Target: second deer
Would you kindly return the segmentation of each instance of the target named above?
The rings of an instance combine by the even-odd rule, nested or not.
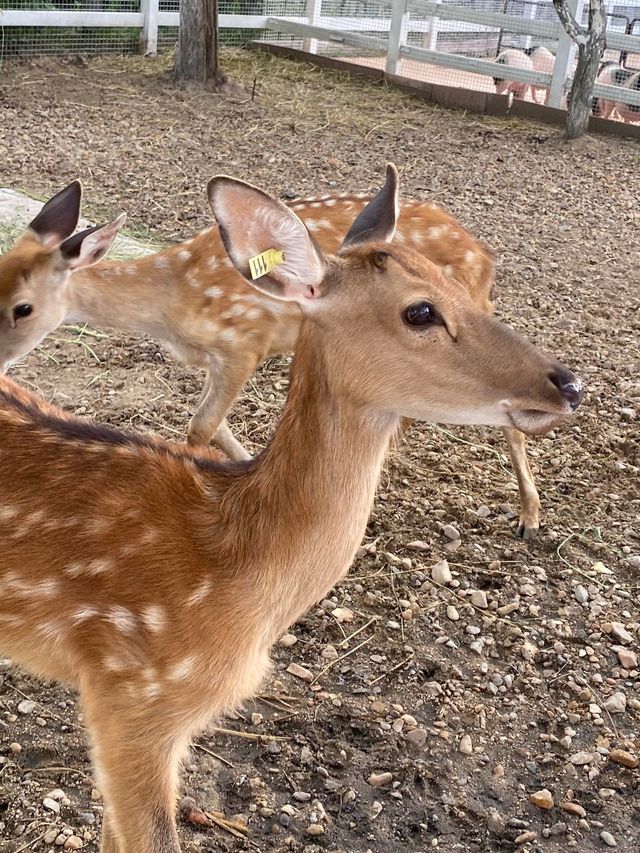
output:
[[[48,280],[45,265],[26,282],[12,279],[13,271],[29,266],[23,251],[31,245],[30,233],[43,230],[64,211],[63,223],[74,228],[79,215],[80,198],[77,181],[54,197],[45,207],[15,249],[0,259],[0,316],[12,317],[18,309],[31,311],[0,326],[0,371],[32,348],[61,322],[82,323],[149,335],[164,344],[182,363],[206,368],[207,376],[200,402],[188,428],[188,442],[193,445],[207,445],[211,439],[232,459],[246,459],[249,455],[233,435],[225,418],[252,373],[266,357],[290,352],[294,347],[301,321],[298,305],[280,302],[248,285],[230,264],[215,226],[176,246],[136,260],[103,262],[86,269],[99,258],[85,253],[82,262],[62,268],[53,255],[49,264],[58,265],[54,281]],[[410,201],[401,205],[394,242],[418,251],[441,268],[447,276],[463,285],[478,308],[491,314],[494,265],[492,252],[473,238],[455,219],[433,204]],[[364,208],[368,196],[350,195],[295,201],[291,206],[324,251],[336,251],[355,216]],[[540,501],[526,455],[524,435],[512,426],[503,428],[519,486],[521,509],[517,534],[530,539],[538,531]],[[102,250],[121,220],[98,231]]]

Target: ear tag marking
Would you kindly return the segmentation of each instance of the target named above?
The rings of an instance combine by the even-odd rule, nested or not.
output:
[[[252,279],[255,280],[267,274],[276,267],[284,263],[286,259],[283,251],[272,248],[249,259],[249,265]]]

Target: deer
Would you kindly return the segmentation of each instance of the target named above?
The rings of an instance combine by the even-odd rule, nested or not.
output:
[[[179,244],[136,260],[104,261],[87,250],[74,267],[64,265],[54,249],[48,253],[48,264],[58,272],[52,276],[44,263],[31,273],[27,290],[19,271],[27,268],[35,237],[49,241],[70,237],[80,212],[80,185],[76,181],[47,202],[11,252],[0,258],[0,373],[35,346],[60,323],[89,324],[98,328],[109,327],[132,333],[144,333],[162,342],[180,362],[207,369],[206,381],[199,404],[189,424],[187,439],[190,445],[206,445],[212,440],[230,459],[243,460],[250,456],[232,433],[225,418],[250,376],[266,357],[293,351],[302,316],[297,304],[279,301],[251,287],[230,263],[215,225]],[[487,313],[492,313],[495,272],[494,254],[437,205],[408,200],[401,205],[394,241],[421,252],[467,290],[474,302]],[[289,205],[306,224],[323,251],[338,249],[354,217],[366,206],[369,196],[360,193],[294,201]],[[540,499],[527,458],[524,435],[511,425],[503,429],[518,484],[521,509],[515,535],[533,540],[540,524]],[[113,232],[123,225],[119,218],[90,235],[102,257]],[[45,234],[48,221],[57,223],[52,233]]]
[[[39,677],[66,682],[78,690],[90,742],[95,777],[104,800],[101,853],[180,853],[175,814],[180,764],[193,737],[213,718],[229,712],[253,695],[269,669],[269,648],[286,629],[344,577],[362,540],[389,445],[403,418],[509,427],[539,435],[568,420],[581,402],[582,388],[575,375],[477,306],[466,290],[420,252],[392,240],[398,219],[398,172],[389,164],[384,187],[355,218],[335,256],[324,252],[294,210],[252,185],[224,175],[210,180],[208,193],[228,257],[252,289],[284,304],[295,304],[302,315],[285,408],[267,447],[254,459],[222,462],[219,451],[207,446],[180,445],[146,435],[126,433],[67,414],[5,377],[0,377],[0,649]],[[251,261],[274,251],[278,258],[266,273],[252,279]]]

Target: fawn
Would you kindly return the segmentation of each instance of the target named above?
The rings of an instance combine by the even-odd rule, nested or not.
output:
[[[45,233],[50,220],[60,229],[59,211],[64,208],[66,229],[59,239],[71,234],[79,215],[79,184],[75,182],[48,202],[14,250],[0,259],[0,322],[3,308],[10,322],[0,325],[0,371],[28,351],[61,322],[86,322],[98,327],[112,327],[131,332],[146,333],[163,342],[180,361],[208,369],[201,400],[188,429],[189,444],[207,444],[214,435],[214,441],[231,459],[248,459],[248,454],[231,433],[225,418],[248,378],[265,357],[293,350],[301,319],[297,305],[279,302],[249,286],[227,258],[216,227],[210,228],[181,244],[138,260],[107,262],[66,275],[47,281],[47,267],[32,277],[27,291],[22,279],[14,280],[15,271],[28,267],[29,258],[24,251],[33,245],[34,234],[42,234],[53,245],[54,237]],[[494,280],[493,253],[476,241],[456,220],[434,205],[413,201],[401,205],[395,241],[418,250],[466,288],[474,302],[489,314],[493,309],[491,299]],[[325,251],[337,250],[354,216],[364,208],[367,196],[350,195],[292,202],[292,206]],[[512,427],[503,428],[519,485],[521,512],[516,534],[531,539],[538,531],[540,500],[527,459],[523,434]],[[103,248],[120,219],[102,231]],[[49,255],[49,267],[62,267],[54,252]]]
[[[67,415],[0,376],[0,646],[3,652],[41,676],[64,681],[78,687],[91,742],[96,778],[105,800],[101,853],[180,853],[174,813],[180,763],[191,738],[214,716],[230,711],[255,691],[268,668],[268,648],[283,631],[344,576],[362,539],[387,448],[403,417],[468,424],[511,426],[529,433],[541,433],[566,420],[580,402],[580,384],[573,374],[475,305],[466,291],[418,252],[391,241],[398,216],[397,171],[389,165],[384,188],[355,219],[336,257],[324,254],[293,210],[250,185],[227,177],[213,178],[208,191],[227,251],[239,273],[248,277],[250,258],[271,249],[281,250],[280,264],[248,285],[286,304],[297,304],[303,316],[284,413],[267,448],[256,459],[221,464],[215,451],[124,433]]]

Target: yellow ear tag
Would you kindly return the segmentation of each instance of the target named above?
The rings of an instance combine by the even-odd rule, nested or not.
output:
[[[283,251],[272,248],[249,259],[249,265],[252,279],[255,280],[267,274],[276,267],[284,263],[286,259]]]

